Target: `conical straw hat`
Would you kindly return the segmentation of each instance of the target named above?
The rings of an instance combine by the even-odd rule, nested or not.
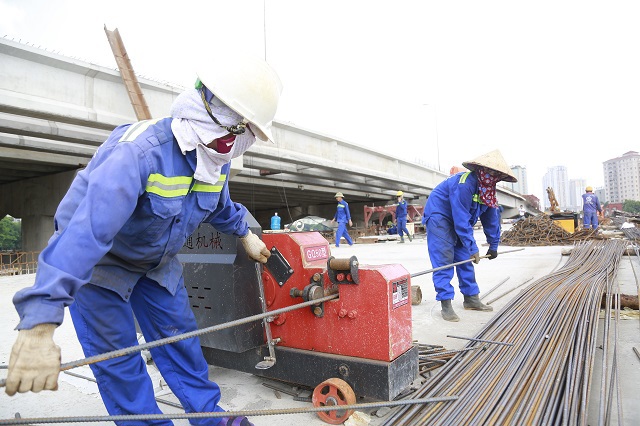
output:
[[[463,166],[470,170],[474,171],[479,167],[493,170],[502,174],[501,180],[512,182],[517,182],[517,179],[504,159],[502,155],[498,150],[495,150],[469,161],[463,162]]]

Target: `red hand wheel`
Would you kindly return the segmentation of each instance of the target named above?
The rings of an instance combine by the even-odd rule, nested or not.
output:
[[[314,407],[351,405],[356,403],[356,396],[349,384],[343,380],[338,378],[331,378],[321,383],[315,388],[312,396],[312,400]],[[325,411],[317,412],[318,417],[325,422],[329,424],[338,425],[343,423],[353,414],[354,410],[337,409],[330,411]]]

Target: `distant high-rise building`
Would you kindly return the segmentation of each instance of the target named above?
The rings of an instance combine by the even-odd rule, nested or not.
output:
[[[517,165],[510,168],[517,179],[517,182],[513,183],[509,183],[505,186],[515,192],[522,194],[528,194],[528,183],[527,172],[526,167],[521,166]]]
[[[545,192],[544,203],[543,203],[545,210],[551,206],[548,198],[546,195],[546,189],[550,187],[552,188],[557,201],[561,210],[565,210],[569,209],[570,202],[569,191],[569,182],[567,170],[566,166],[555,166],[547,169],[547,173],[543,177],[543,189]]]
[[[605,204],[604,203],[607,199],[606,200],[605,188],[603,187],[599,187],[601,188],[594,188],[594,192],[598,198],[601,204]]]
[[[608,201],[612,203],[622,203],[626,200],[640,201],[640,154],[634,151],[630,151],[625,153],[620,157],[615,158],[605,161],[603,165],[605,188],[605,199],[600,201]]]
[[[583,179],[569,179],[569,204],[565,210],[571,210],[577,212],[581,210],[583,202],[582,199],[582,194],[584,194],[586,186],[586,181]]]

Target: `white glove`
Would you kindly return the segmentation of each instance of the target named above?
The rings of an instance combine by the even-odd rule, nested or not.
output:
[[[11,396],[18,392],[22,393],[30,391],[37,392],[44,390],[58,390],[58,378],[61,362],[61,349],[53,342],[53,336],[56,324],[45,323],[37,325],[31,329],[20,330],[11,352],[6,383],[6,393]]]
[[[245,236],[240,238],[244,248],[248,256],[254,260],[258,261],[262,263],[266,263],[270,253],[263,241],[249,230]]]

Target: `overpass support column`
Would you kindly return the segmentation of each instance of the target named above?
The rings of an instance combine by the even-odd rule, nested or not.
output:
[[[22,251],[41,251],[46,245],[54,230],[53,217],[58,205],[66,193],[77,171],[73,170],[66,172],[0,185],[0,213],[22,219]]]

